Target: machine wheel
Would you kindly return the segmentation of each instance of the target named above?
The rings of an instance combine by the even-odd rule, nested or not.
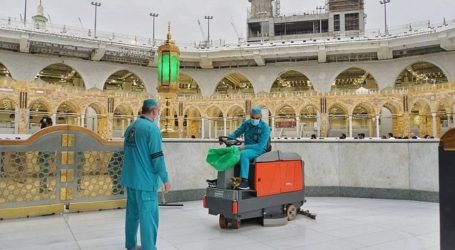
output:
[[[298,212],[297,207],[293,204],[288,204],[286,210],[288,221],[294,221],[297,216]]]
[[[240,219],[233,219],[235,220],[231,220],[231,228],[234,229],[240,229],[241,221]]]
[[[221,229],[226,229],[227,227],[227,219],[223,216],[225,215],[220,214],[219,217],[219,225]]]

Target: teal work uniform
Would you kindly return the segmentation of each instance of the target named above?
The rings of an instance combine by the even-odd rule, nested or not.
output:
[[[156,242],[159,218],[158,209],[157,191],[160,185],[160,180],[164,183],[168,183],[168,176],[166,168],[161,145],[162,139],[160,131],[156,124],[145,116],[140,116],[137,120],[128,127],[125,133],[124,148],[124,155],[121,180],[122,185],[127,188],[127,201],[125,230],[126,240],[125,247],[128,249],[136,249],[137,245],[137,235],[138,225],[140,224],[141,241],[143,250],[149,250],[156,249]]]
[[[244,179],[248,179],[249,171],[249,162],[262,154],[266,152],[267,147],[270,135],[270,128],[264,121],[260,120],[258,125],[254,127],[250,119],[243,122],[241,126],[235,131],[228,135],[229,139],[234,139],[240,137],[243,133],[244,137],[245,149],[241,151],[240,160],[240,177]]]

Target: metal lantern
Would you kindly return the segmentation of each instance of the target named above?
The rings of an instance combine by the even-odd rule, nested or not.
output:
[[[157,66],[158,76],[158,85],[157,89],[160,94],[167,98],[171,98],[175,97],[177,93],[179,88],[180,51],[172,39],[170,31],[170,26],[169,24],[167,38],[165,43],[158,48],[158,62]]]
[[[172,99],[176,98],[179,88],[180,51],[172,39],[170,31],[170,23],[168,27],[168,32],[166,41],[158,49],[158,60],[157,64],[158,82],[157,90],[160,95],[165,98],[165,112],[164,127],[161,131],[164,137],[178,137],[178,131],[175,131],[172,127],[170,109]]]

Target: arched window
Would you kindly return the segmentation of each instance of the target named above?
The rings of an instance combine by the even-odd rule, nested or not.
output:
[[[332,82],[331,91],[355,90],[362,88],[367,89],[378,89],[378,85],[376,81],[372,75],[366,71],[359,68],[353,67],[346,70],[339,74],[333,83]]]
[[[219,81],[215,90],[215,94],[225,94],[246,93],[254,93],[254,89],[251,82],[246,77],[239,73],[231,73],[223,78],[220,82]]]
[[[277,92],[282,92],[303,91],[308,91],[313,90],[313,86],[310,80],[303,74],[297,71],[292,70],[284,73],[279,76],[274,82],[271,89],[270,93]]]
[[[42,70],[37,74],[36,79],[40,79],[51,84],[61,85],[61,86],[78,88],[85,89],[85,85],[84,81],[81,76],[76,70],[65,64],[58,64],[53,64],[48,66]]]
[[[402,71],[396,80],[395,85],[397,87],[406,87],[418,85],[429,84],[433,84],[444,83],[448,82],[446,74],[438,67],[431,63],[425,62],[419,62],[408,66]]]
[[[144,92],[145,90],[144,82],[136,75],[133,73],[127,70],[120,70],[122,71],[118,71],[111,75],[109,77],[106,81],[104,85],[104,90],[113,90],[133,92]]]

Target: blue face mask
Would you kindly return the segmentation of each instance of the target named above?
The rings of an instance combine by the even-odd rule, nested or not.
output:
[[[251,118],[251,123],[254,127],[255,126],[259,125],[260,120],[252,119]]]

